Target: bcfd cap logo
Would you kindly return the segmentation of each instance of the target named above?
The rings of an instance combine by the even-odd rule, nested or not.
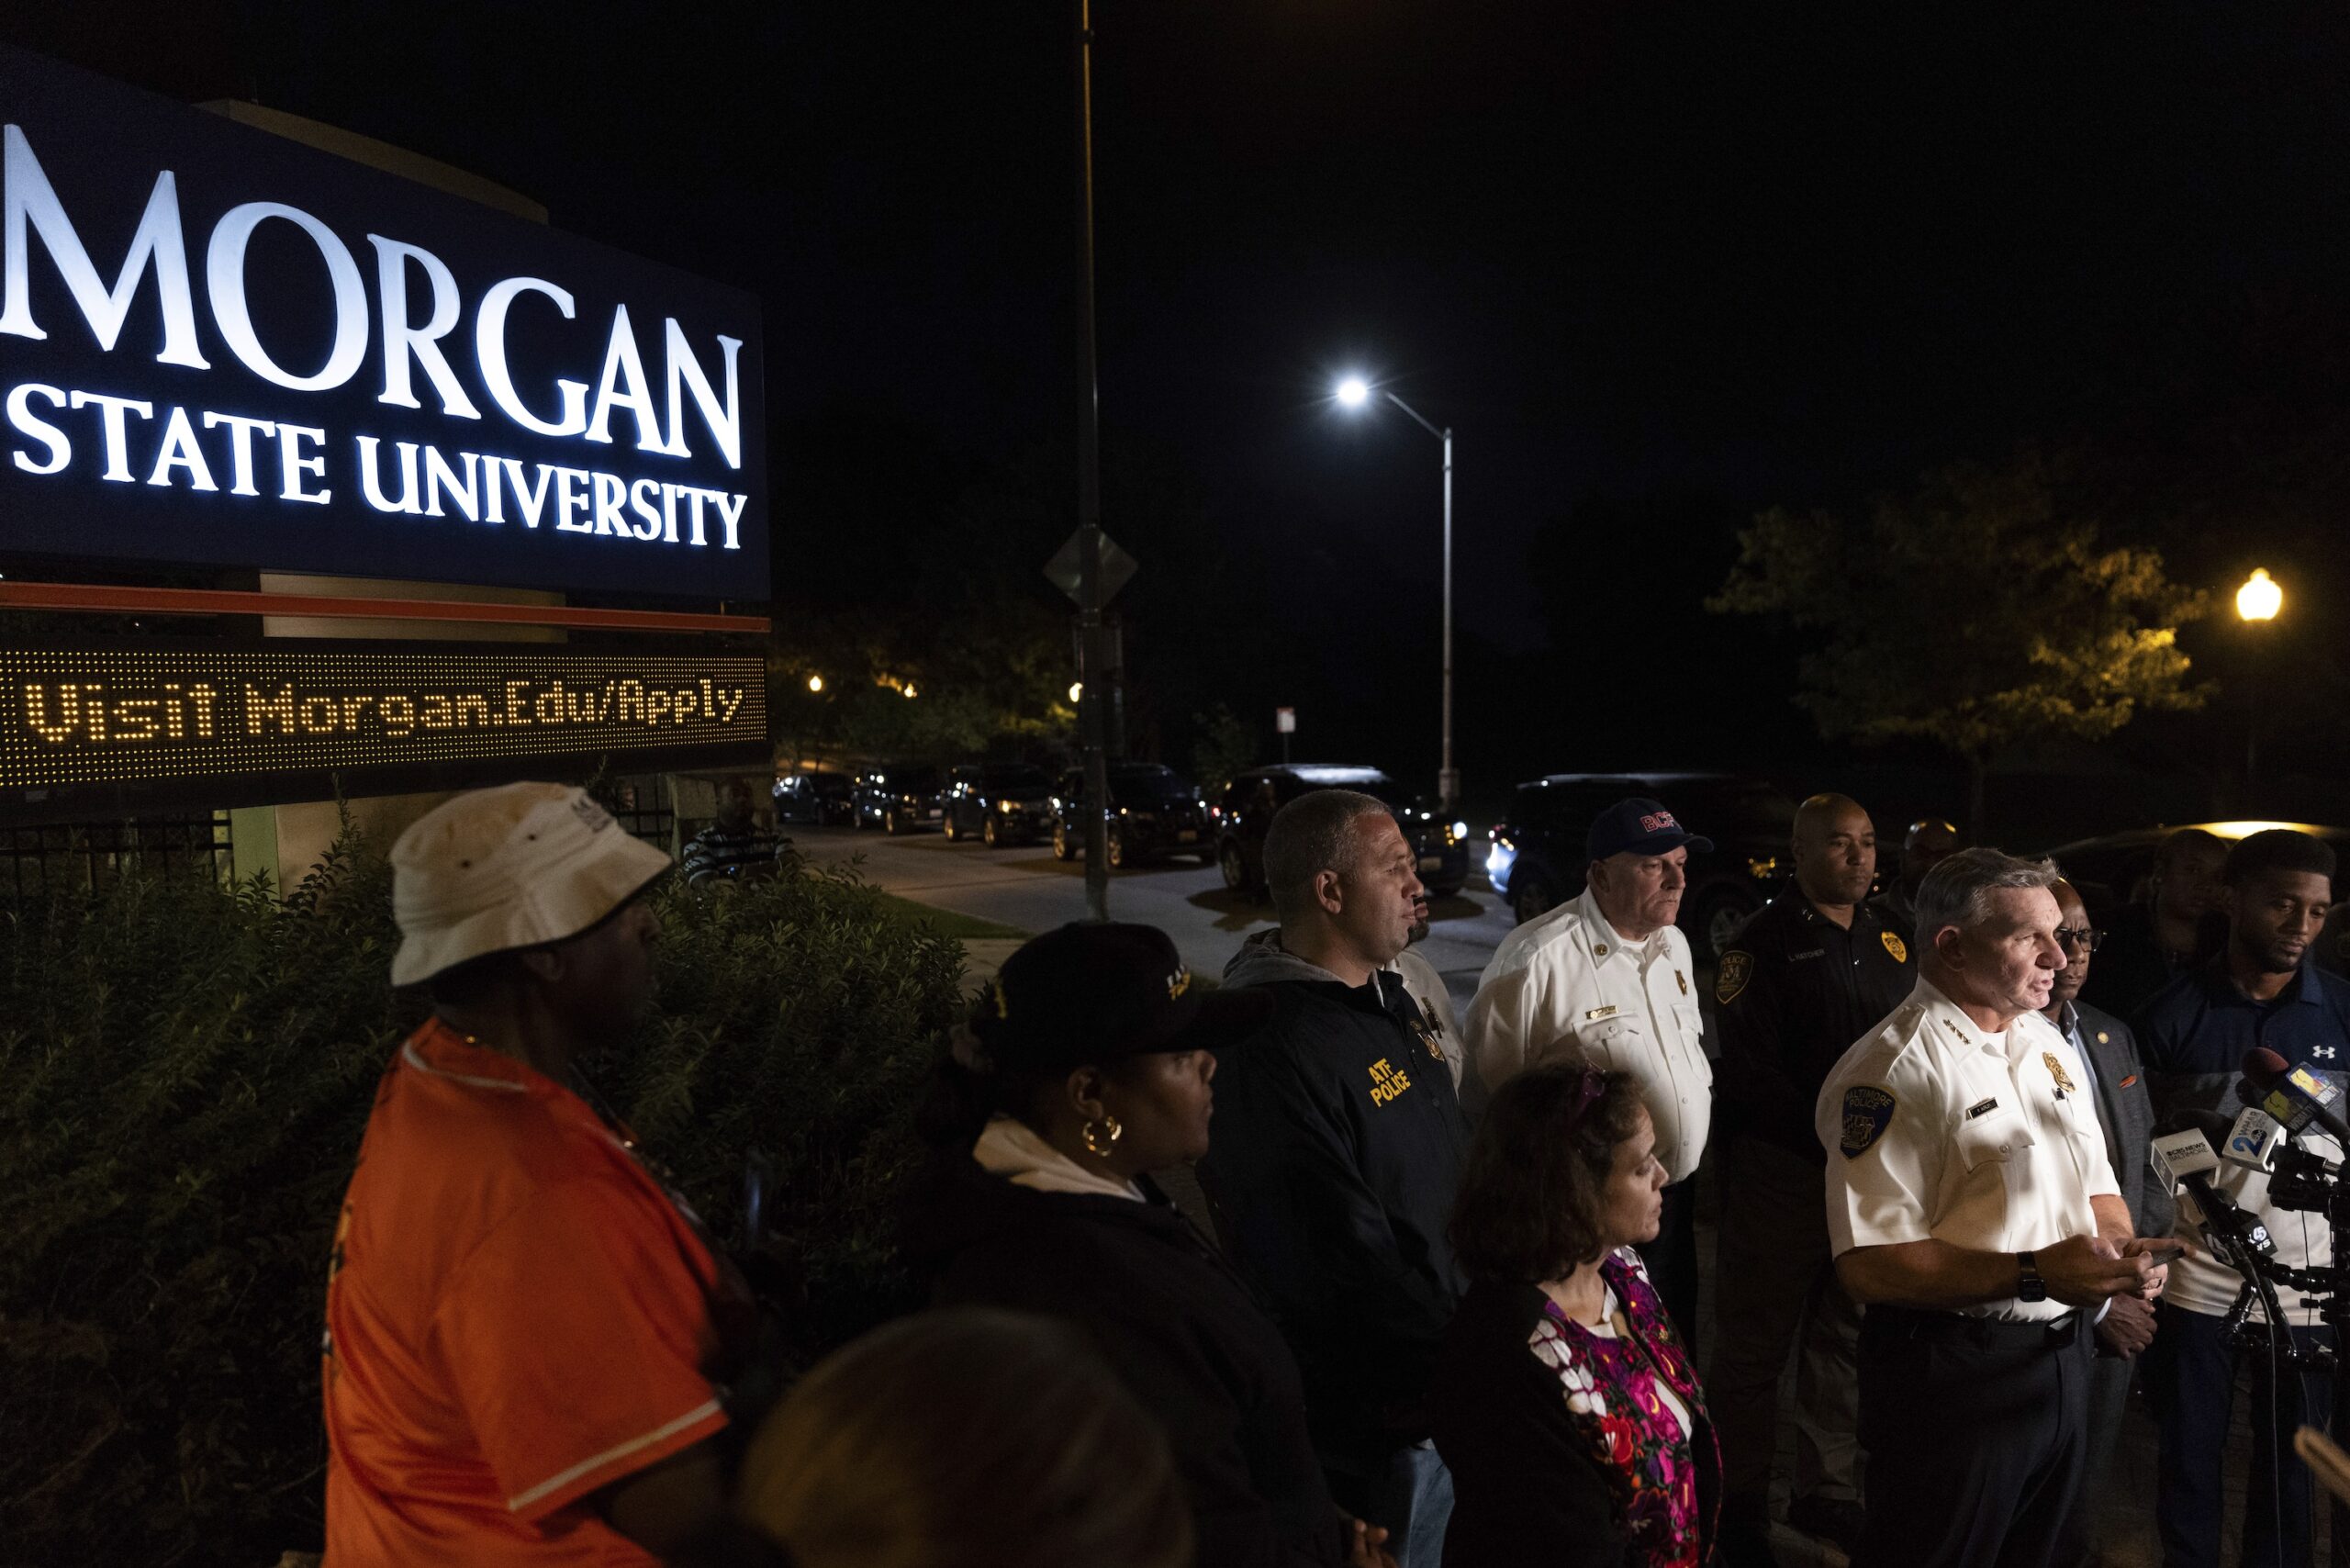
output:
[[[1643,814],[1639,819],[1641,830],[1651,834],[1678,829],[1678,823],[1673,813],[1668,811],[1661,811]]]

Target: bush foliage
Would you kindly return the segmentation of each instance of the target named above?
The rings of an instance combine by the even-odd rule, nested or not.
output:
[[[388,992],[388,875],[380,857],[348,840],[286,901],[263,887],[129,878],[0,915],[0,1562],[261,1563],[319,1541],[325,1448],[317,1409],[320,1311],[331,1226],[377,1078],[422,1004]],[[745,1149],[762,1147],[777,1173],[770,1223],[800,1242],[813,1293],[800,1347],[810,1355],[903,1304],[887,1238],[899,1183],[916,1161],[907,1113],[957,995],[957,945],[885,913],[873,890],[847,876],[804,876],[705,893],[662,890],[661,1004],[630,1053],[588,1070],[723,1238],[733,1235]]]

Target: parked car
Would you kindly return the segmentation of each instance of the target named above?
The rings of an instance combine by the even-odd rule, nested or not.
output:
[[[1217,859],[1227,889],[1254,895],[1264,890],[1262,847],[1270,820],[1281,807],[1302,795],[1319,789],[1345,788],[1371,794],[1388,805],[1417,854],[1419,877],[1433,896],[1449,896],[1464,887],[1470,868],[1466,823],[1441,821],[1415,796],[1377,767],[1314,764],[1283,764],[1248,770],[1227,783],[1214,808]]]
[[[1690,856],[1678,923],[1700,954],[1717,956],[1727,948],[1740,925],[1767,902],[1776,882],[1790,872],[1789,842],[1796,807],[1793,800],[1762,778],[1723,774],[1664,772],[1639,774],[1557,774],[1517,785],[1507,816],[1493,829],[1485,865],[1490,882],[1523,924],[1583,891],[1586,834],[1598,813],[1627,796],[1646,796],[1665,801],[1691,833],[1712,840],[1713,850]]]
[[[1154,763],[1117,762],[1109,765],[1108,862],[1113,868],[1169,857],[1195,854],[1203,863],[1214,863],[1217,851],[1199,790],[1169,767]],[[1062,775],[1054,798],[1053,849],[1057,858],[1067,861],[1084,853],[1083,773],[1073,769]]]
[[[778,824],[850,825],[854,816],[854,779],[845,774],[821,771],[778,776],[774,784],[775,809]]]
[[[976,835],[990,849],[1030,841],[1051,833],[1055,821],[1052,781],[1043,769],[1028,764],[959,765],[948,770],[942,829],[951,842]]]
[[[2163,841],[2184,828],[2200,829],[2232,844],[2256,832],[2276,828],[2292,828],[2328,842],[2345,864],[2350,864],[2350,829],[2316,824],[2257,820],[2238,820],[2134,828],[2073,842],[2047,851],[2099,917],[2139,898]]]
[[[890,763],[877,766],[856,776],[853,825],[859,830],[877,826],[891,835],[939,825],[943,822],[945,780],[941,768],[930,764]]]

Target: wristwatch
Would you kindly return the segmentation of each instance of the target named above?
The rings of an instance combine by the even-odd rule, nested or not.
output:
[[[2038,1303],[2047,1300],[2047,1286],[2037,1267],[2035,1253],[2029,1249],[2016,1254],[2020,1271],[2018,1300],[2027,1303]]]

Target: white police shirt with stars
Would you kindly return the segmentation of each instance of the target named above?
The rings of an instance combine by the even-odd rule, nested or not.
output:
[[[1599,1070],[1628,1071],[1639,1081],[1656,1134],[1655,1155],[1674,1184],[1687,1179],[1698,1167],[1710,1130],[1712,1073],[1686,936],[1668,924],[1639,943],[1625,941],[1599,911],[1595,894],[1588,891],[1509,934],[1483,972],[1465,1025],[1468,1064],[1490,1090],[1527,1066],[1572,1056]]]
[[[2050,1248],[2075,1236],[2098,1234],[2093,1197],[2121,1194],[2097,1117],[2092,1081],[2069,1040],[2040,1014],[2024,1013],[2000,1036],[1987,1035],[1937,987],[1921,980],[1903,1005],[1848,1049],[1827,1079],[1816,1108],[1816,1130],[1827,1153],[1827,1215],[1834,1256],[1856,1248],[1937,1239],[1967,1249],[2009,1253]],[[2053,1298],[2032,1304],[2011,1298],[1963,1309],[1968,1315],[2014,1321],[2051,1320],[2075,1310]]]

